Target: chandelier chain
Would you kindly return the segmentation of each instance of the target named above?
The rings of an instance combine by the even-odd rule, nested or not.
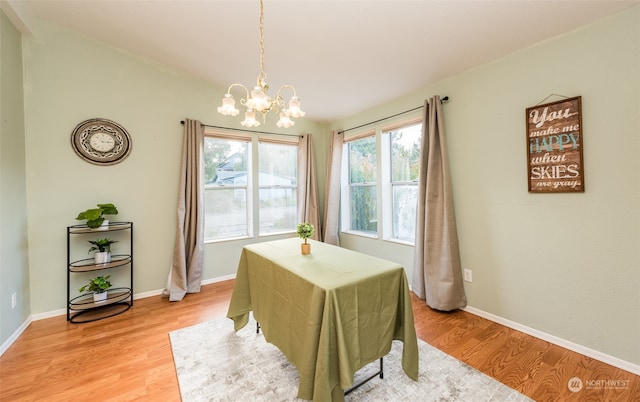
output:
[[[259,23],[260,45],[260,58],[261,64],[260,80],[259,85],[262,86],[267,83],[263,82],[266,80],[266,74],[264,73],[265,69],[264,56],[265,51],[264,50],[264,17],[263,4],[263,0],[260,0],[260,16]]]

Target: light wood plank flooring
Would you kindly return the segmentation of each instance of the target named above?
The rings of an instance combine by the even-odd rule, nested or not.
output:
[[[0,401],[172,401],[180,401],[179,392],[168,335],[170,331],[225,316],[233,286],[233,280],[203,286],[202,293],[188,295],[182,302],[172,303],[158,296],[135,301],[134,307],[124,314],[104,320],[85,324],[69,324],[64,316],[33,322],[20,337],[0,358]],[[450,313],[434,312],[414,296],[413,305],[417,334],[423,340],[538,401],[640,401],[640,377],[511,329],[462,311]],[[569,391],[567,384],[572,376],[590,382],[592,388],[573,393]],[[623,386],[619,389],[611,389],[612,380]]]

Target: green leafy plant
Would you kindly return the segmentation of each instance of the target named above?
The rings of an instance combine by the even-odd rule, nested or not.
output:
[[[107,276],[99,276],[90,280],[89,283],[81,287],[78,291],[83,292],[88,291],[94,293],[101,293],[105,291],[113,285],[109,281],[110,275]]]
[[[105,204],[97,204],[97,208],[88,209],[84,212],[80,212],[76,218],[78,220],[87,220],[86,224],[90,228],[97,228],[101,226],[105,219],[103,215],[114,215],[118,214],[118,211],[114,204],[110,203]]]
[[[313,236],[315,229],[313,225],[305,222],[306,223],[301,223],[297,225],[297,233],[300,238],[304,239],[304,243],[307,244],[307,239]]]
[[[99,239],[94,241],[90,240],[88,242],[94,245],[89,249],[89,253],[93,251],[104,252],[109,252],[111,244],[112,244],[118,241],[108,239],[106,238],[101,238]]]

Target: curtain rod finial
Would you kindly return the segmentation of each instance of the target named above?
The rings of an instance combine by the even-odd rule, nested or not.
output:
[[[448,96],[443,96],[445,97],[441,98],[441,102],[446,102],[450,99],[449,98]]]

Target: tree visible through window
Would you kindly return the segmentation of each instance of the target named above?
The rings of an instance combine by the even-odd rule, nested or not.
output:
[[[341,206],[341,230],[376,236],[380,233],[384,239],[413,243],[415,238],[418,184],[420,171],[420,148],[422,133],[422,123],[414,121],[393,125],[383,129],[357,135],[351,139],[345,139],[343,151],[343,168]]]
[[[366,232],[377,234],[377,170],[376,145],[374,135],[347,143],[348,150],[350,215],[351,219],[350,226],[351,230]]]

